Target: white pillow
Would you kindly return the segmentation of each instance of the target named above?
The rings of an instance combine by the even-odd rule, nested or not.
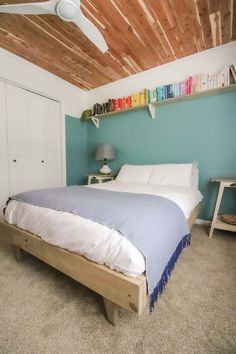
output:
[[[192,167],[191,183],[191,187],[194,189],[198,190],[199,184],[199,175],[198,162],[193,162]]]
[[[164,164],[156,165],[154,166],[148,182],[150,184],[157,185],[171,185],[187,187],[192,187],[192,170],[193,166],[192,162],[187,164]]]
[[[152,165],[130,165],[126,164],[122,166],[120,171],[116,179],[116,181],[122,182],[141,183],[147,184],[151,174],[153,167]]]

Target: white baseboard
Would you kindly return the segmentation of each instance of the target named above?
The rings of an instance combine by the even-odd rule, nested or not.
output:
[[[195,224],[202,225],[210,225],[211,223],[211,221],[202,219],[196,219]]]

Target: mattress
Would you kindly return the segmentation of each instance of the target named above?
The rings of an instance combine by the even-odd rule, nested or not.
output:
[[[40,237],[46,242],[82,255],[91,260],[100,264],[104,264],[112,269],[119,271],[129,276],[136,276],[142,274],[145,270],[145,259],[141,252],[120,233],[100,224],[73,214],[69,213],[36,206],[13,200],[11,200],[6,209],[5,217],[8,223],[15,225]],[[189,188],[174,186],[166,186],[142,184],[121,183],[116,181],[109,182],[87,186],[89,188],[99,188],[114,191],[157,195],[165,197],[175,202],[182,210],[187,220],[192,211],[199,203],[202,199],[202,194],[197,190]]]

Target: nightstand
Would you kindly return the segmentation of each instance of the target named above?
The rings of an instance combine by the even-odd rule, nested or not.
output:
[[[110,175],[94,174],[89,174],[88,177],[88,184],[91,184],[93,179],[94,180],[98,181],[97,182],[97,183],[101,183],[106,182],[112,180],[114,180],[115,176],[114,175]]]
[[[214,213],[211,225],[209,236],[209,238],[212,238],[212,235],[215,228],[230,231],[236,232],[236,225],[225,222],[221,219],[220,215],[218,215],[219,210],[223,195],[224,189],[225,188],[235,188],[236,186],[236,179],[218,178],[213,178],[212,177],[211,182],[218,182],[220,183],[219,187],[218,194],[215,206]]]

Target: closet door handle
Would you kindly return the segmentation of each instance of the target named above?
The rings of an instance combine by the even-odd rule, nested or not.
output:
[[[42,160],[40,161],[43,163],[46,161]]]
[[[18,160],[14,159],[13,158],[13,162],[16,162]]]

